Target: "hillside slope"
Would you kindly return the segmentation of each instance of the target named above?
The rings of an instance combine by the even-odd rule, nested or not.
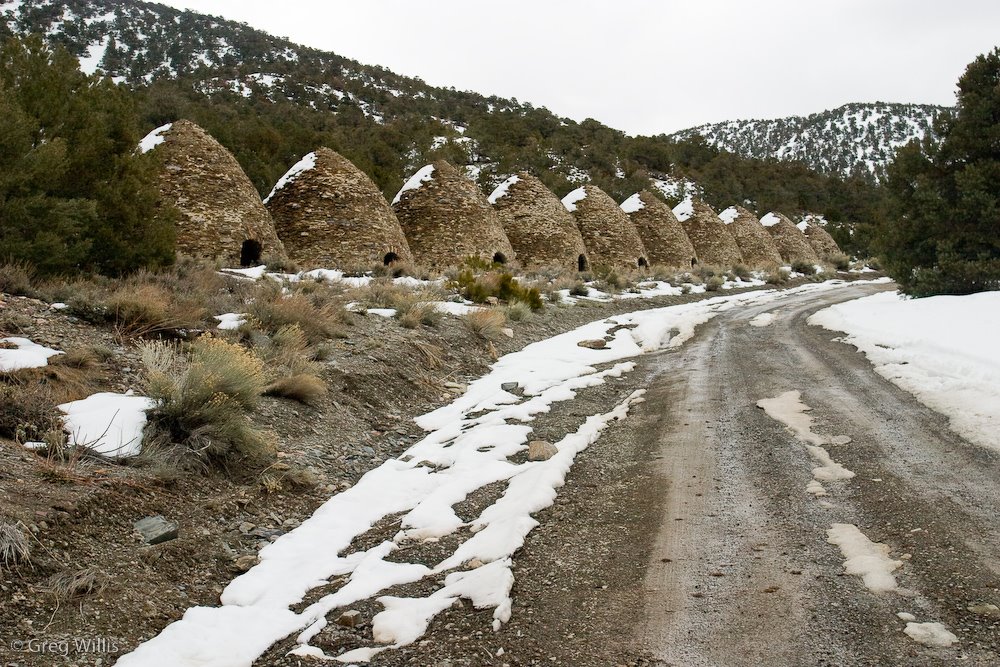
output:
[[[135,91],[137,107],[146,130],[183,117],[195,121],[233,153],[263,196],[290,166],[322,144],[354,161],[390,199],[408,176],[423,165],[443,158],[463,168],[488,192],[510,174],[523,170],[536,174],[560,197],[584,183],[593,183],[619,201],[642,189],[655,186],[674,204],[683,196],[676,183],[694,183],[707,201],[719,209],[739,202],[759,214],[774,210],[823,213],[828,220],[865,220],[877,215],[880,192],[863,179],[823,175],[798,163],[741,157],[715,148],[699,138],[633,137],[590,119],[578,122],[517,100],[430,86],[420,80],[293,43],[240,23],[134,0],[0,0],[0,35],[40,34],[78,56],[84,71],[106,75]]]
[[[829,173],[868,175],[881,178],[897,149],[915,138],[920,139],[932,132],[934,119],[948,108],[930,105],[874,102],[870,103],[854,103],[807,116],[795,116],[771,120],[742,120],[708,124],[681,131],[671,136],[677,139],[686,139],[699,135],[714,147],[746,157],[762,159],[798,160],[819,171]]]

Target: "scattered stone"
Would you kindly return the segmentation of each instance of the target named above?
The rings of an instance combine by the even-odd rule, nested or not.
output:
[[[993,618],[1000,618],[1000,608],[996,605],[988,603],[978,603],[967,607],[968,611],[978,615]]]
[[[592,349],[602,349],[606,348],[607,342],[603,339],[592,339],[590,340],[585,340],[577,342],[577,346]]]
[[[352,628],[359,627],[362,623],[362,616],[360,611],[356,610],[350,610],[340,615],[336,620],[336,624],[343,627]]]
[[[486,304],[491,306],[495,306],[499,305],[499,298],[495,296],[490,296],[486,297]]]
[[[465,565],[468,570],[478,569],[484,565],[483,561],[477,558],[475,558],[468,561]]]
[[[247,572],[258,563],[258,557],[255,555],[244,555],[236,559],[233,564],[233,569],[241,573]]]
[[[514,337],[514,333],[513,329],[506,327],[501,329],[501,333],[507,337],[511,339],[515,338]]]
[[[840,435],[831,437],[830,444],[835,445],[845,445],[849,444],[853,441],[851,437],[844,435]]]
[[[512,392],[516,390],[519,386],[519,382],[506,382],[501,384],[501,390],[508,392]]]
[[[558,453],[558,449],[550,442],[541,440],[530,441],[528,448],[528,461],[544,461],[549,459]]]
[[[179,534],[179,529],[178,524],[168,521],[161,515],[156,515],[138,520],[134,524],[134,528],[142,537],[147,544],[152,545],[172,540],[177,538]]]

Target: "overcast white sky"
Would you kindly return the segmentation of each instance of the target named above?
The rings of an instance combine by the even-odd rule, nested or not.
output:
[[[822,111],[849,102],[885,101],[953,104],[955,83],[969,61],[1000,44],[1000,0],[509,0],[486,2],[465,0],[168,0],[164,4],[242,21],[275,35],[425,80],[429,84],[516,98],[578,120],[590,117],[633,134],[656,134],[721,120],[778,117]]]

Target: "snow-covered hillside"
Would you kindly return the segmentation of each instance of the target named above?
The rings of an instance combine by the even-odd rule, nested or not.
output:
[[[674,137],[682,139],[701,134],[710,145],[747,157],[801,161],[822,172],[869,173],[879,179],[897,149],[915,138],[922,138],[932,131],[933,121],[946,108],[930,105],[885,103],[849,103],[839,108],[803,117],[799,116],[770,120],[739,120],[699,126],[676,133]]]

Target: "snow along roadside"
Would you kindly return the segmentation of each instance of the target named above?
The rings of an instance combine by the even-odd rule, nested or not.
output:
[[[448,597],[468,597],[477,606],[494,608],[494,628],[510,618],[511,558],[537,523],[531,514],[551,504],[575,455],[596,438],[611,419],[621,417],[640,396],[634,395],[610,413],[591,416],[579,431],[564,438],[549,467],[538,462],[513,463],[509,458],[526,448],[534,415],[548,412],[552,403],[573,399],[578,389],[595,386],[632,370],[636,364],[625,360],[660,349],[679,347],[694,334],[696,327],[724,311],[743,305],[765,303],[791,294],[840,288],[844,281],[828,281],[782,291],[763,291],[724,296],[694,303],[637,312],[596,321],[502,357],[483,378],[471,383],[463,397],[416,420],[429,434],[401,455],[368,472],[355,486],[331,498],[306,521],[261,551],[259,564],[229,584],[221,596],[221,607],[194,607],[158,635],[119,660],[118,666],[211,667],[248,666],[278,640],[299,632],[300,654],[317,655],[307,642],[325,626],[327,613],[396,586],[448,571],[474,559],[482,566],[446,577],[444,587],[425,599],[380,598],[386,610],[378,615],[379,638],[398,646],[417,639]],[[434,566],[385,560],[404,541],[434,540],[458,532],[464,539],[452,554]],[[482,486],[507,480],[507,492],[470,524],[462,522],[453,507]],[[404,513],[398,535],[366,551],[348,552],[352,541],[383,518]],[[297,613],[291,610],[308,592],[341,575],[350,575],[347,584]],[[380,648],[374,646],[340,659],[364,660]],[[578,341],[606,339],[603,349],[581,348]],[[524,397],[503,390],[507,382],[517,382]]]
[[[918,299],[907,299],[895,293],[886,292],[835,305],[813,314],[808,320],[810,324],[848,333],[844,342],[854,345],[866,355],[878,373],[915,396],[924,404],[948,417],[954,430],[974,444],[1000,450],[1000,347],[995,342],[1000,326],[1000,292],[988,292],[963,296],[943,296]]]

